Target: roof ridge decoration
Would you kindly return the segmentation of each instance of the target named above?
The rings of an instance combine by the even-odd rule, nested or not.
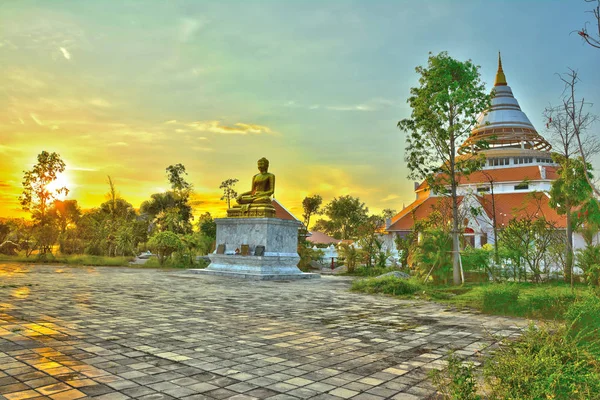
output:
[[[502,67],[501,55],[499,51],[498,54],[498,69],[495,80],[494,86],[507,86],[506,78]]]

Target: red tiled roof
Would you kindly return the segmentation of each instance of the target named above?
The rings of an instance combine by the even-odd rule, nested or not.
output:
[[[529,181],[542,180],[539,167],[535,165],[533,166],[513,167],[488,169],[481,171],[477,171],[467,176],[459,176],[458,183],[461,184],[488,183],[491,181],[496,182],[508,182],[512,181],[519,182],[527,180]],[[546,180],[558,180],[557,167],[551,166],[543,166],[546,171]],[[417,191],[428,187],[428,186],[425,180],[417,187]]]
[[[321,232],[316,231],[312,231],[311,236],[307,237],[307,241],[308,241],[315,244],[332,244],[330,243],[336,244],[342,241],[337,239],[336,239],[325,234]]]
[[[558,214],[549,204],[549,197],[545,194],[541,192],[526,192],[522,193],[511,193],[495,194],[494,197],[497,226],[502,227],[503,224],[507,224],[512,218],[535,217],[544,217],[558,228],[562,229],[566,227],[566,218]],[[408,231],[413,228],[415,221],[427,218],[432,211],[440,206],[449,207],[451,199],[448,197],[430,197],[425,200],[417,200],[399,213],[393,220],[394,221],[387,230],[390,231]],[[476,196],[490,219],[492,219],[492,194],[487,194],[482,196]]]
[[[392,220],[393,221],[387,231],[407,231],[412,229],[415,221],[427,218],[433,210],[443,208],[450,207],[451,201],[451,197],[427,197],[429,198],[417,200],[397,214]],[[458,196],[458,202],[462,201],[462,196]]]
[[[275,208],[276,212],[275,217],[280,219],[289,220],[293,220],[300,221],[292,214],[282,205],[275,199],[272,199],[272,204]]]
[[[545,194],[541,192],[529,192],[527,193],[494,194],[494,199],[496,211],[496,218],[497,226],[508,223],[512,218],[535,217],[544,217],[558,228],[566,228],[566,217],[558,214],[549,204],[549,197]],[[486,211],[489,217],[492,218],[492,194],[487,194],[482,197],[478,196],[478,199]]]

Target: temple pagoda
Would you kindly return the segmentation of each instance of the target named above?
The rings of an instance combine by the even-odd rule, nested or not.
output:
[[[459,157],[471,154],[485,154],[485,164],[483,169],[468,176],[457,177],[459,184],[458,190],[465,240],[475,247],[494,242],[493,221],[495,215],[496,225],[500,230],[511,218],[527,215],[542,216],[555,223],[558,228],[564,228],[566,222],[564,216],[560,216],[549,205],[548,193],[552,183],[557,177],[557,166],[551,158],[551,145],[537,131],[521,108],[511,89],[508,85],[499,54],[498,68],[492,93],[491,107],[478,117],[478,121],[468,138],[458,150]],[[396,215],[388,224],[387,231],[391,236],[397,235],[404,236],[413,229],[415,221],[426,218],[435,210],[449,209],[451,198],[434,193],[425,182],[415,185],[416,200]],[[480,210],[479,216],[465,211],[474,208]],[[532,192],[536,192],[534,202]],[[485,140],[486,146],[480,145]]]

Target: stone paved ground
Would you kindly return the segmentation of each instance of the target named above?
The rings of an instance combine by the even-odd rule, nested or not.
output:
[[[74,399],[91,397],[101,399],[303,399],[406,399],[433,398],[433,391],[425,376],[430,368],[442,368],[444,355],[450,347],[476,360],[476,353],[490,344],[490,334],[512,335],[525,325],[524,321],[457,311],[432,303],[350,293],[348,278],[335,277],[293,282],[257,282],[139,269],[6,265],[0,265],[0,399]]]

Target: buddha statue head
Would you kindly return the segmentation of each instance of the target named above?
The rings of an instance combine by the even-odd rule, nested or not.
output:
[[[268,171],[269,165],[269,160],[264,157],[260,159],[259,159],[257,163],[259,171],[262,173],[266,173]]]

